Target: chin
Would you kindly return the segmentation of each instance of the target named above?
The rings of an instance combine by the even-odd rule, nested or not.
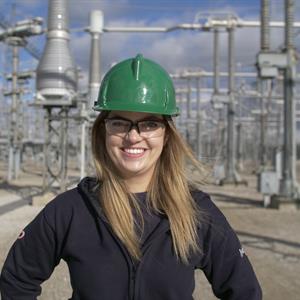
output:
[[[128,167],[124,167],[120,170],[123,175],[125,179],[130,177],[137,176],[146,176],[151,172],[152,168],[153,167],[147,168],[145,168],[141,166],[139,167],[131,167],[133,168]]]
[[[124,174],[125,179],[129,177],[131,177],[145,174],[145,171],[140,169],[124,169],[120,172],[122,172],[122,174]]]

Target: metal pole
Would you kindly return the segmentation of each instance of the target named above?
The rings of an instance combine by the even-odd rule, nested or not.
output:
[[[293,91],[293,83],[291,79],[291,68],[287,68],[284,72],[285,81],[284,86],[284,93],[285,97],[284,108],[284,132],[283,155],[283,170],[281,185],[280,190],[282,195],[291,196],[292,193],[294,176],[293,177],[295,145],[294,136],[294,114]]]
[[[102,11],[95,10],[90,13],[90,24],[89,31],[91,35],[91,44],[90,57],[89,80],[89,99],[87,109],[90,113],[92,108],[94,103],[97,99],[100,85],[101,78],[100,63],[100,37],[102,32],[103,24],[103,15]]]
[[[276,132],[277,148],[278,150],[282,148],[282,143],[281,132],[281,128],[282,124],[281,123],[281,112],[280,109],[277,113],[277,118],[278,122],[277,120]]]
[[[192,93],[191,84],[191,78],[189,77],[187,77],[187,119],[190,120],[191,118],[191,91]]]
[[[242,126],[241,122],[242,116],[242,108],[241,99],[239,96],[238,101],[238,123],[236,127],[237,136],[236,141],[236,166],[237,170],[242,171],[243,169],[242,153],[243,149],[242,145],[243,141],[242,136]]]
[[[285,97],[284,106],[284,133],[283,154],[283,158],[282,179],[280,183],[280,194],[284,196],[290,197],[294,196],[296,180],[295,159],[296,152],[295,139],[295,113],[293,96],[294,82],[293,74],[295,70],[295,64],[290,60],[294,56],[293,37],[293,18],[294,0],[285,0],[285,19],[286,23],[285,32],[285,45],[287,54],[289,58],[288,65],[284,72],[284,99]]]
[[[180,112],[179,120],[180,128],[182,133],[184,137],[185,139],[186,137],[186,129],[184,121],[184,116],[183,112],[184,104],[183,106],[184,99],[183,94],[181,91],[179,94],[179,105],[181,113]]]
[[[243,151],[242,142],[242,125],[243,124],[239,123],[237,125],[237,167],[239,171],[243,170],[242,155],[242,149]]]
[[[182,129],[184,125],[184,116],[183,112],[184,106],[184,97],[183,92],[179,92],[179,100],[180,110],[181,112],[179,118],[180,116],[180,122]]]
[[[267,87],[267,83],[266,79],[262,79],[258,81],[259,90],[261,95],[260,104],[261,106],[260,125],[260,171],[264,170],[266,166],[266,154],[265,137],[266,115],[265,102],[265,98]],[[270,21],[269,0],[261,0],[261,52],[268,52],[270,49]]]
[[[47,108],[44,117],[44,145],[43,150],[44,154],[43,161],[44,159],[43,178],[43,190],[45,193],[48,189],[49,188],[48,183],[48,179],[50,174],[48,172],[48,168],[49,162],[48,164],[49,157],[50,137],[49,139],[50,134],[51,126],[50,128],[51,120],[51,108]]]
[[[266,80],[259,80],[258,82],[260,91],[262,96],[260,100],[261,109],[260,120],[260,165],[261,171],[265,168],[266,164],[266,154],[265,139],[266,113],[264,97],[266,93]]]
[[[80,177],[81,179],[85,177],[86,173],[86,134],[86,124],[87,122],[84,118],[81,123],[81,142],[80,161]],[[84,111],[86,110],[85,103],[82,103],[82,110]]]
[[[199,76],[197,79],[197,115],[196,113],[197,119],[197,126],[196,130],[197,134],[197,156],[200,161],[201,158],[201,143],[202,145],[201,136],[201,113],[200,109],[201,93],[201,80]]]
[[[226,141],[226,128],[224,127],[222,128],[221,129],[221,143],[222,149],[221,156],[223,160],[225,157],[225,153],[224,149],[225,151]]]
[[[264,51],[268,51],[270,48],[270,21],[269,4],[269,0],[261,0],[261,50]]]
[[[220,65],[219,60],[220,56],[219,41],[219,29],[215,29],[214,32],[214,93],[217,94],[219,93],[220,82]]]
[[[191,145],[191,140],[190,131],[189,120],[191,120],[191,81],[190,77],[187,77],[187,92],[186,113],[186,121],[185,119],[186,125],[186,136],[188,144]]]
[[[227,128],[227,154],[226,175],[226,181],[235,182],[235,158],[234,151],[235,147],[234,126],[234,115],[235,111],[234,104],[234,28],[228,28],[228,70],[229,74],[228,83],[228,99],[229,97],[228,106],[228,113],[227,119],[228,117]]]
[[[90,65],[89,72],[89,98],[87,104],[82,103],[82,114],[83,116],[81,126],[81,146],[80,177],[82,178],[86,176],[86,170],[89,169],[89,165],[91,160],[91,151],[86,151],[87,149],[90,150],[90,144],[86,145],[86,135],[90,136],[90,131],[91,123],[85,119],[86,112],[89,115],[93,115],[92,107],[97,99],[99,91],[101,79],[100,39],[103,29],[104,20],[102,11],[98,10],[93,10],[90,14],[90,24],[89,31],[91,35]]]
[[[17,45],[13,45],[13,57],[12,80],[12,93],[11,114],[10,135],[9,152],[8,175],[8,181],[10,181],[17,178],[18,176],[19,169],[17,165],[18,161],[17,156],[20,155],[20,151],[18,150],[19,146],[18,133],[18,115],[17,117],[18,109],[18,92],[17,87],[18,76],[17,76],[19,61],[19,50]]]
[[[218,111],[218,134],[217,132],[218,147],[220,147],[217,152],[219,155],[219,159],[218,157],[219,162],[224,162],[225,160],[224,150],[226,145],[225,144],[225,136],[226,132],[224,124],[224,118],[223,113],[224,115],[224,111],[221,107]]]
[[[95,170],[94,169],[93,161],[92,156],[91,142],[88,142],[86,152],[87,150],[86,169],[87,169],[89,174],[93,174]],[[92,137],[91,136],[91,135],[93,124],[92,122],[86,122],[86,136]]]
[[[98,96],[101,78],[100,77],[100,55],[99,51],[100,45],[100,34],[94,33],[92,34],[91,51],[91,60],[90,67],[89,80],[90,100],[88,108],[89,112],[94,105],[94,101],[96,101]]]
[[[19,147],[18,120],[19,101],[18,94],[18,76],[17,71],[18,73],[19,59],[19,49],[17,45],[13,45],[13,71],[12,80],[13,78],[12,85],[12,120],[13,142],[14,153],[13,162],[13,179],[17,179],[19,171],[17,163],[18,163],[18,159],[17,156],[20,155]]]
[[[290,50],[294,48],[294,34],[293,30],[294,16],[294,0],[285,0],[285,46],[287,50]]]
[[[232,25],[238,28],[244,27],[253,28],[257,28],[261,26],[260,21],[247,21],[239,19],[238,20],[230,19],[221,19],[212,19],[208,20],[205,24],[180,24],[170,27],[123,27],[125,26],[117,27],[104,27],[102,32],[123,32],[121,33],[130,32],[141,32],[145,33],[156,32],[169,32],[177,30],[198,30],[196,31],[202,30],[206,31],[213,28],[227,28]],[[274,28],[284,28],[284,22],[280,21],[270,22],[270,26]],[[300,22],[295,22],[294,25],[296,28],[300,28]]]
[[[61,157],[61,180],[60,189],[62,193],[66,190],[67,178],[67,167],[68,147],[68,108],[62,108],[62,113],[61,140],[61,148],[62,152]]]

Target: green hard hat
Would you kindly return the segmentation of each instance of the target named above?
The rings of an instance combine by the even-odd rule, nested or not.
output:
[[[100,87],[98,98],[93,109],[97,111],[114,110],[141,112],[153,113],[158,114],[174,116],[179,115],[179,109],[176,105],[174,85],[168,73],[158,64],[150,60],[145,58],[140,53],[134,58],[125,60],[115,65],[108,71],[103,80]]]

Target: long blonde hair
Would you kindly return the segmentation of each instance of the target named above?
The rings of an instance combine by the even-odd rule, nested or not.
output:
[[[193,199],[190,192],[191,184],[186,171],[186,166],[187,160],[198,169],[203,170],[202,164],[198,162],[190,148],[183,139],[177,130],[172,120],[168,118],[166,128],[165,137],[167,139],[160,157],[156,165],[153,176],[148,188],[147,198],[147,202],[150,208],[159,213],[164,213],[169,220],[174,251],[177,257],[187,264],[191,253],[201,252],[198,243],[197,227],[199,224],[202,214]],[[101,112],[95,121],[92,130],[92,150],[94,158],[96,173],[100,186],[100,200],[102,209],[114,232],[123,243],[133,258],[139,260],[141,259],[140,242],[137,234],[135,230],[136,221],[133,215],[132,209],[135,209],[143,227],[143,217],[137,200],[132,193],[129,192],[124,182],[109,156],[106,149],[105,142],[105,129],[103,120],[107,117],[108,112]]]

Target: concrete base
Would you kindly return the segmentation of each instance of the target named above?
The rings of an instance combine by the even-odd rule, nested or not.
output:
[[[226,171],[225,173],[225,177],[221,179],[218,183],[218,185],[222,186],[225,185],[235,185],[233,186],[243,185],[248,186],[248,182],[246,180],[242,179],[239,173],[235,170],[234,172],[226,175]]]
[[[300,211],[300,199],[294,199],[290,197],[278,195],[272,195],[270,199],[270,203],[268,207],[268,208],[272,208],[277,209],[284,211]]]
[[[238,178],[234,179],[229,179],[223,178],[225,179],[221,179],[218,183],[218,185],[222,186],[225,185],[232,185],[236,186],[239,185],[243,185],[248,186],[248,182],[246,180]]]
[[[47,193],[37,196],[34,196],[32,199],[32,206],[44,206],[48,203],[53,199],[54,199],[56,195],[55,194],[51,192],[47,192]]]

